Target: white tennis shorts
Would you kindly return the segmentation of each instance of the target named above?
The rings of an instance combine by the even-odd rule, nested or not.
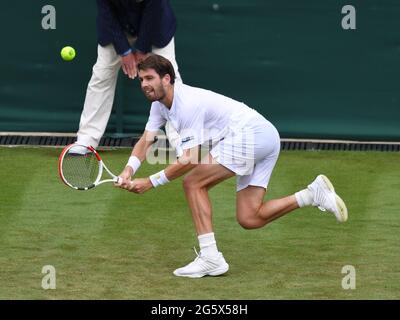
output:
[[[214,146],[210,152],[215,161],[232,171],[237,175],[237,192],[250,185],[267,188],[271,175],[279,155],[280,149],[280,137],[276,128],[260,114],[257,113],[246,125],[239,129],[230,130],[228,134]]]

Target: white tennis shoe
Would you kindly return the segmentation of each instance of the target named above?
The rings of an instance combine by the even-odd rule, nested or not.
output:
[[[185,266],[177,269],[172,273],[176,276],[194,278],[199,278],[205,276],[216,276],[221,275],[227,272],[229,268],[229,266],[226,262],[221,252],[218,253],[217,257],[213,258],[207,257],[200,254],[196,253],[197,256],[194,261]]]
[[[328,211],[333,213],[339,222],[345,222],[348,218],[348,212],[346,206],[344,202],[336,193],[334,188],[332,184],[329,180],[325,175],[320,175],[307,187],[311,192],[313,196],[313,206],[317,206],[321,211]]]
[[[69,155],[74,156],[86,156],[87,154],[91,154],[91,152],[86,146],[77,144],[70,149],[69,154]]]

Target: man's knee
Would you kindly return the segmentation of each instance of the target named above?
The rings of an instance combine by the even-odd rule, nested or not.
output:
[[[201,189],[207,189],[208,184],[207,184],[206,180],[200,178],[198,175],[194,174],[189,174],[183,178],[183,187],[186,192],[189,191],[193,191]]]
[[[238,212],[236,216],[237,220],[237,221],[241,227],[242,227],[245,229],[254,229],[259,227],[259,224],[256,223],[256,221],[254,221],[254,218],[251,213],[241,214]]]
[[[193,175],[188,174],[190,175],[185,176],[183,180],[183,187],[186,192],[189,191],[193,190],[198,188],[198,182],[193,176]]]

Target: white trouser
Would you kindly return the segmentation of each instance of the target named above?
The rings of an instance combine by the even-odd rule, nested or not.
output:
[[[88,85],[83,111],[81,115],[79,127],[77,134],[77,142],[84,145],[90,145],[97,148],[101,138],[105,131],[111,112],[114,99],[118,73],[121,66],[121,58],[116,52],[113,45],[111,44],[104,47],[98,45],[98,54],[97,61],[93,68],[93,73]],[[177,63],[175,57],[174,37],[165,48],[152,47],[152,52],[162,56],[169,60],[173,65],[176,75],[176,81],[181,81]],[[136,40],[130,37],[129,42],[132,43]]]

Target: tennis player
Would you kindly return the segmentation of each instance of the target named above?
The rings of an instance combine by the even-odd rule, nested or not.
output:
[[[320,175],[306,188],[294,194],[278,199],[263,201],[269,181],[280,152],[280,137],[275,127],[258,112],[242,103],[217,93],[175,82],[174,68],[168,60],[158,55],[152,55],[138,65],[139,77],[144,95],[152,102],[149,118],[142,136],[134,147],[126,167],[120,175],[122,182],[117,186],[139,194],[161,186],[187,173],[183,181],[183,187],[198,237],[200,251],[194,261],[172,273],[177,276],[196,278],[206,276],[215,276],[227,273],[229,266],[222,253],[218,250],[212,223],[212,208],[208,193],[210,188],[227,179],[236,176],[237,181],[236,216],[238,223],[245,229],[260,228],[280,217],[300,207],[309,206],[316,206],[333,214],[339,222],[347,221],[347,209],[342,199],[336,194],[333,186],[326,176]],[[147,156],[146,152],[154,141],[154,134],[168,121],[175,127],[180,137],[180,145],[183,153],[175,163],[168,165],[165,169],[146,178],[131,179]],[[207,155],[198,161],[200,146],[205,144],[213,146]]]

